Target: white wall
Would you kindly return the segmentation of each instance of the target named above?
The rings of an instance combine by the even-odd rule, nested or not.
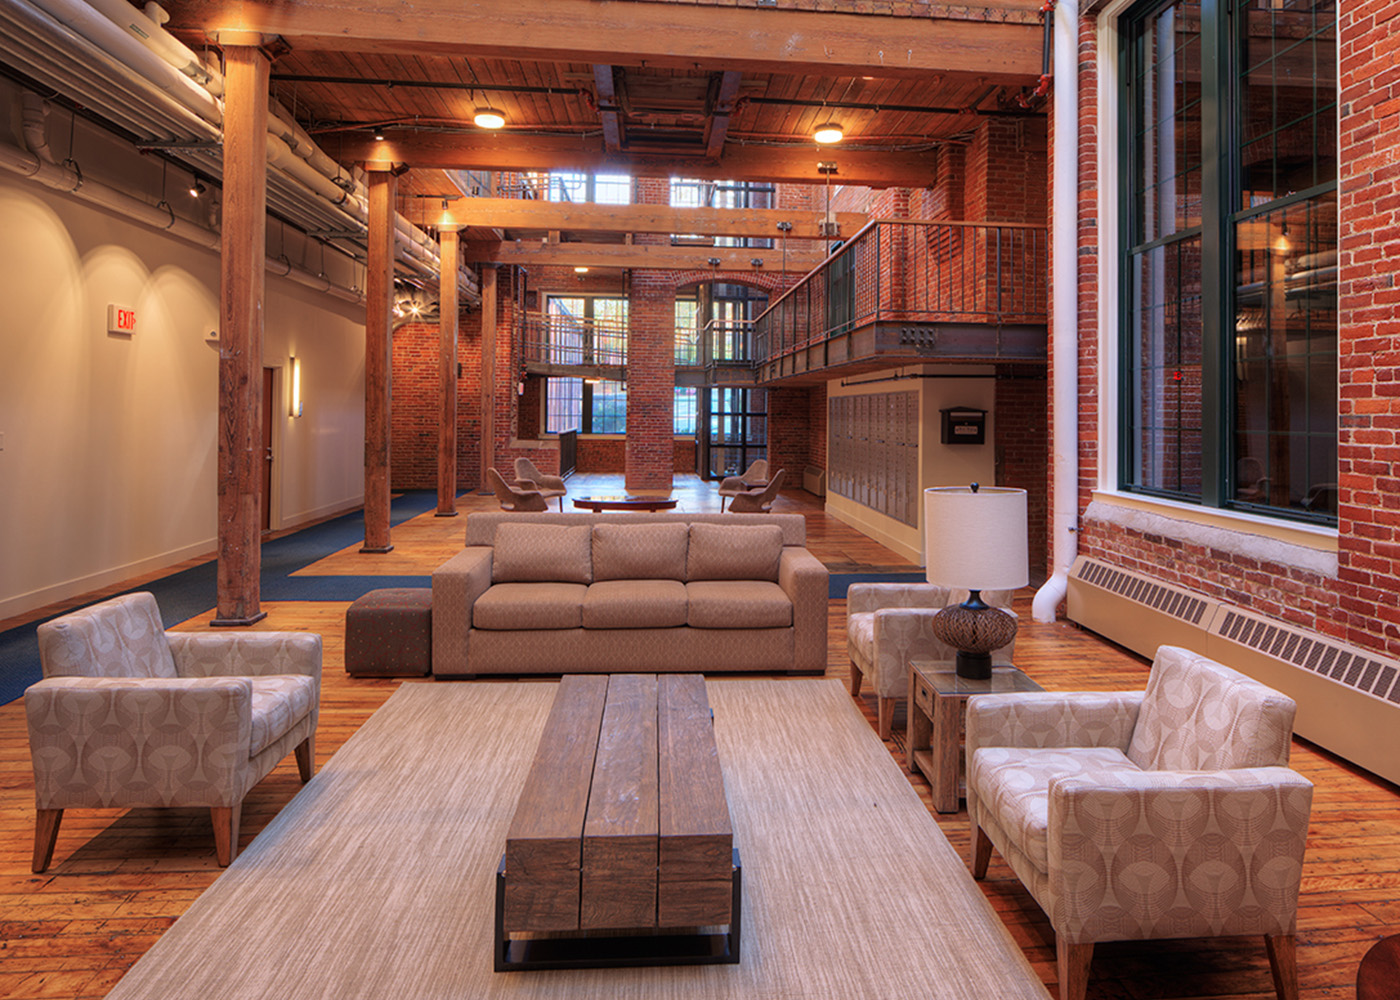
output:
[[[994,413],[995,391],[994,368],[987,366],[926,365],[858,375],[843,386],[841,380],[828,381],[827,398],[917,389],[920,401],[919,442],[919,491],[935,486],[966,485],[974,481],[986,485],[995,484]],[[830,492],[829,486],[824,509],[917,565],[923,565],[923,510],[922,495],[918,505],[919,526],[910,526],[855,501]],[[978,445],[944,445],[941,440],[941,409],[957,407],[986,409],[985,443]],[[919,379],[872,381],[897,374],[927,376]]]
[[[0,618],[214,550],[216,540],[217,354],[205,341],[218,326],[219,257],[5,173],[0,176],[0,496]],[[363,495],[364,311],[268,274],[263,364],[283,369],[274,411],[275,472],[273,525],[285,527],[359,504]],[[130,338],[105,332],[108,303],[136,308],[138,328]],[[287,358],[301,358],[304,417],[288,417]]]

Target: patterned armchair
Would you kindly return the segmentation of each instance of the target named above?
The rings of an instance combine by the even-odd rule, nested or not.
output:
[[[205,807],[211,809],[218,862],[228,866],[236,853],[242,801],[246,793],[292,750],[303,782],[312,778],[322,656],[320,635],[293,632],[211,633],[164,633],[154,596],[146,592],[117,597],[40,625],[38,637],[44,679],[26,689],[24,700],[35,779],[37,812],[33,872],[43,872],[51,861],[63,812],[68,808]]]
[[[984,878],[994,845],[1049,917],[1056,932],[1061,1000],[1083,1000],[1095,941],[1264,934],[1278,998],[1298,997],[1294,936],[1302,865],[1313,785],[1287,767],[1295,705],[1291,699],[1227,667],[1180,647],[1160,647],[1144,693],[1048,693],[974,696],[968,703],[966,743],[968,765],[967,804],[973,831],[973,875]]]
[[[957,652],[934,636],[931,623],[938,609],[965,601],[968,592],[929,584],[868,583],[850,585],[847,595],[847,640],[851,674],[850,694],[859,697],[864,677],[868,676],[877,696],[878,729],[882,739],[889,739],[895,699],[907,696],[909,663],[913,658],[953,662]],[[1009,610],[1013,594],[1009,591],[983,591],[982,598],[987,604]],[[1015,641],[992,652],[994,665],[1010,665]]]

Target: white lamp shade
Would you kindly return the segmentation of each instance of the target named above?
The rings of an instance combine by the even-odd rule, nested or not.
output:
[[[928,582],[942,586],[972,590],[1009,590],[1024,586],[1029,582],[1027,528],[1027,492],[1019,489],[985,487],[974,493],[969,487],[938,487],[924,490],[926,578]]]

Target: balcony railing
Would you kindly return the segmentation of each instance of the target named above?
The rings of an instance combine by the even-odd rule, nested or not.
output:
[[[598,320],[554,314],[532,314],[524,317],[521,326],[521,339],[526,366],[623,367],[627,362],[628,327],[625,322],[614,320]]]
[[[875,324],[1042,324],[1046,323],[1048,286],[1047,229],[1040,225],[882,220],[869,223],[773,304],[755,322],[755,357],[761,362]]]

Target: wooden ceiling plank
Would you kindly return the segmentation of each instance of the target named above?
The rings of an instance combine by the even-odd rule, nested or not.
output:
[[[986,21],[666,3],[618,4],[618,13],[609,17],[595,0],[423,0],[410,6],[394,0],[360,0],[352,16],[339,0],[168,0],[169,30],[208,35],[231,27],[283,36],[297,49],[491,55],[500,58],[697,69],[891,76],[961,73],[1022,83],[1039,77],[1043,31],[1037,22],[998,22],[991,10]]]
[[[784,255],[780,249],[685,247],[648,245],[587,243],[556,243],[533,241],[504,241],[497,243],[467,242],[462,247],[463,259],[471,264],[484,263],[550,266],[618,267],[631,269],[702,270],[755,272],[780,272],[784,263]],[[788,273],[806,273],[826,258],[825,250],[798,249],[788,246],[785,261]],[[762,262],[758,267],[753,264],[754,259]]]
[[[625,173],[635,176],[685,176],[703,179],[759,181],[781,183],[822,183],[826,180],[817,170],[817,162],[836,161],[839,170],[832,183],[887,187],[922,187],[930,182],[935,164],[931,150],[858,150],[835,147],[820,148],[813,144],[729,146],[718,163],[699,156],[634,152],[608,153],[600,137],[544,135],[391,131],[384,142],[376,142],[364,131],[345,132],[338,153],[345,163],[392,162],[421,167],[526,171],[535,170],[573,170]]]
[[[511,230],[626,232],[762,238],[780,238],[779,222],[791,222],[790,239],[820,239],[821,213],[778,209],[745,209],[689,208],[645,204],[611,205],[481,197],[461,199],[451,203],[445,216],[439,204],[422,207],[417,216],[408,216],[416,224],[440,225],[444,220],[459,226],[484,226]],[[858,213],[837,213],[843,233],[853,233],[866,223],[866,216]]]

